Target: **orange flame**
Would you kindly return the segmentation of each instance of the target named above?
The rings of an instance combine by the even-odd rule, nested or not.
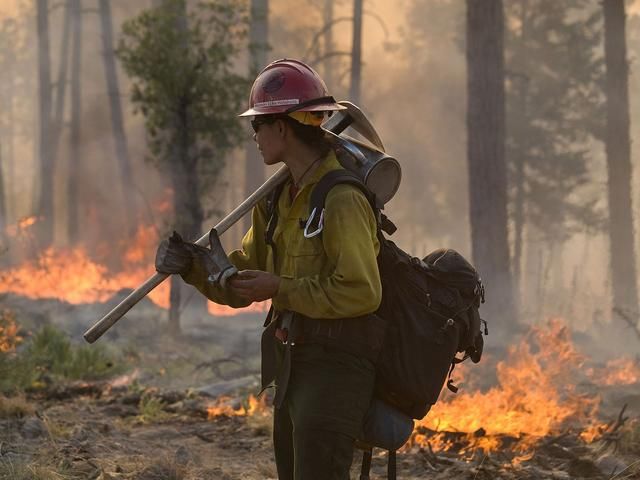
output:
[[[115,377],[108,382],[109,387],[113,388],[124,387],[129,385],[139,378],[141,373],[139,368],[135,368],[133,372]]]
[[[585,359],[572,347],[568,329],[558,320],[551,320],[547,329],[533,328],[530,335],[537,344],[538,352],[534,354],[527,338],[509,349],[508,359],[497,364],[498,385],[485,391],[461,393],[452,398],[447,398],[434,405],[429,414],[417,424],[431,431],[470,432],[467,439],[473,448],[481,448],[487,451],[497,449],[501,443],[490,435],[500,434],[520,438],[519,448],[526,449],[539,438],[555,431],[569,421],[581,421],[583,425],[590,423],[599,405],[599,398],[590,398],[576,393],[575,372],[570,366],[580,367]],[[431,436],[421,435],[413,438],[412,444],[425,444],[428,440],[433,448],[445,450],[451,447],[442,435]],[[474,434],[482,428],[488,436]],[[522,438],[525,433],[528,439]]]
[[[640,383],[640,360],[626,357],[609,360],[603,369],[590,369],[589,373],[593,380],[597,383],[608,386],[621,385],[630,385]]]
[[[584,367],[585,357],[576,350],[571,341],[569,330],[560,319],[553,319],[544,326],[534,328],[516,345],[510,348],[507,359],[496,364],[498,384],[484,391],[477,389],[464,390],[455,396],[446,396],[437,403],[423,420],[416,422],[416,428],[405,449],[415,446],[428,447],[435,451],[454,450],[465,456],[481,449],[486,453],[507,447],[518,455],[510,461],[515,465],[531,459],[534,445],[544,436],[557,433],[568,427],[575,427],[583,441],[590,443],[599,438],[608,427],[595,419],[601,398],[582,395],[577,389],[579,376]],[[254,397],[249,397],[249,405],[257,405],[257,408],[234,405],[233,399],[225,396],[209,407],[209,419],[220,415],[243,416],[255,414],[270,415],[269,409]],[[474,367],[456,369],[456,376],[468,377]],[[615,361],[610,364],[627,366],[627,362]],[[474,379],[467,379],[467,389]]]
[[[5,353],[13,351],[17,345],[18,345],[22,342],[22,338],[18,334],[18,326],[13,313],[6,309],[0,312],[0,353]]]
[[[6,232],[9,237],[17,237],[22,235],[32,226],[42,218],[31,215],[30,217],[25,217],[19,220],[16,224],[6,226]]]
[[[84,247],[65,249],[49,247],[37,258],[0,273],[0,292],[12,292],[32,299],[53,298],[75,304],[105,302],[121,289],[135,289],[154,273],[152,266],[159,236],[153,226],[141,226],[137,231],[134,239],[124,245],[122,257],[125,267],[123,271],[113,272],[104,264],[91,258]],[[209,302],[208,311],[212,314],[220,316],[235,315],[242,312],[264,312],[268,310],[267,302],[255,303],[243,309],[235,309]],[[157,305],[163,308],[169,308],[170,282],[164,282],[149,293],[149,298]],[[24,220],[25,224],[32,225],[36,221],[35,216]]]
[[[207,409],[208,415],[208,419],[212,419],[219,416],[254,416],[259,415],[263,416],[270,415],[270,410],[267,404],[266,395],[258,398],[251,394],[247,399],[246,403],[238,404],[231,397],[223,396],[218,398],[214,404],[210,405]]]

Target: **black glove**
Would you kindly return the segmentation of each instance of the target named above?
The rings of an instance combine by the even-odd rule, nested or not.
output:
[[[180,235],[174,231],[172,236],[167,240],[163,240],[158,247],[155,260],[155,267],[158,272],[168,274],[177,274],[186,275],[191,269],[193,261],[193,249],[191,244],[184,242]]]

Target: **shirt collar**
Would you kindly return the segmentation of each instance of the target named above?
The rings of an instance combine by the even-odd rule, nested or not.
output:
[[[330,150],[329,152],[312,174],[311,174],[305,179],[303,181],[299,187],[301,190],[307,186],[316,184],[324,175],[330,171],[339,169],[343,168],[339,162],[335,154],[334,150]]]

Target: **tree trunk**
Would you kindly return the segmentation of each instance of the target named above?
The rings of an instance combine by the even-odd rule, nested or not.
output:
[[[268,43],[268,18],[269,4],[268,0],[251,0],[250,48],[250,62],[249,66],[250,76],[255,77],[258,73],[267,63]],[[255,191],[265,181],[265,168],[261,157],[256,147],[255,141],[251,138],[247,142],[245,149],[246,160],[245,165],[246,170],[245,177],[245,198]],[[248,230],[251,224],[251,216],[247,214],[243,220],[244,230]]]
[[[69,166],[67,190],[67,230],[69,243],[73,245],[79,240],[79,201],[78,188],[81,176],[79,171],[81,167],[81,87],[82,23],[81,0],[71,0],[72,10],[73,49],[71,63],[71,113]]]
[[[505,105],[503,37],[505,32],[502,0],[467,0],[467,46],[468,104],[467,117],[468,139],[468,167],[472,256],[487,289],[487,305],[484,312],[501,331],[507,335],[516,321],[513,298],[507,225],[507,180],[505,158]]]
[[[525,223],[525,167],[527,163],[528,143],[528,137],[525,133],[529,125],[527,114],[527,101],[529,93],[529,78],[524,71],[514,75],[515,93],[517,97],[517,104],[521,120],[518,125],[510,124],[517,131],[519,155],[512,159],[515,163],[514,182],[513,186],[515,191],[513,212],[514,230],[514,248],[512,261],[514,286],[513,291],[516,297],[518,306],[522,304],[523,295],[522,286],[523,282],[522,269],[523,234]],[[521,31],[519,42],[524,45],[527,38],[527,25],[528,21],[525,1],[523,2],[520,10]]]
[[[3,168],[4,160],[3,150],[5,146],[4,137],[3,139],[0,135],[0,260],[4,252],[5,246],[5,230],[7,222],[6,221],[6,204],[5,200],[6,198],[5,191],[4,170]]]
[[[204,216],[200,198],[197,170],[198,160],[191,153],[191,147],[194,140],[191,135],[189,111],[190,106],[185,99],[183,104],[178,106],[174,125],[175,139],[171,162],[171,178],[174,194],[175,229],[183,236],[185,241],[194,241],[201,236],[201,232]],[[181,314],[185,303],[182,299],[184,291],[184,284],[178,276],[174,274],[171,281],[170,303],[168,329],[170,335],[178,337],[181,333]],[[206,314],[206,298],[200,295],[192,297],[191,311],[197,315]],[[176,28],[184,32],[188,30],[186,6],[185,2],[184,9],[176,18]]]
[[[323,78],[328,87],[330,92],[333,92],[334,87],[335,61],[333,55],[331,55],[334,50],[333,33],[333,16],[334,18],[333,6],[334,0],[325,0],[323,14],[323,27],[326,29],[324,33],[324,63]]]
[[[123,189],[127,231],[130,238],[134,235],[137,227],[137,210],[134,195],[134,188],[130,157],[127,146],[127,139],[123,124],[123,118],[113,45],[113,31],[110,0],[99,0],[103,45],[103,59],[111,111],[111,120],[116,156],[120,171],[120,184]]]
[[[353,33],[352,44],[351,67],[351,83],[350,87],[349,100],[358,106],[360,104],[361,86],[361,63],[362,50],[361,46],[362,42],[362,20],[363,0],[354,0],[353,17]]]
[[[624,0],[604,0],[606,81],[606,100],[607,120],[605,143],[608,172],[608,194],[610,218],[609,223],[613,301],[614,308],[621,308],[635,315],[639,314],[635,261],[632,199],[631,183],[633,176],[630,155],[631,148],[628,85],[629,71],[626,50],[625,23],[626,17]]]
[[[16,177],[15,172],[14,130],[15,114],[14,106],[15,84],[15,61],[10,61],[7,66],[8,81],[6,86],[7,96],[1,107],[6,114],[7,119],[7,123],[2,142],[2,148],[4,148],[3,160],[6,168],[4,177],[5,219],[5,223],[16,223],[18,216],[16,197],[17,191],[15,184]]]
[[[39,223],[38,240],[42,247],[48,247],[53,241],[54,212],[53,207],[53,171],[50,152],[51,92],[51,75],[49,46],[50,42],[49,33],[48,0],[36,0],[37,11],[38,61],[39,97],[39,140],[38,149],[40,182],[38,208]]]
[[[54,111],[51,128],[51,160],[54,171],[57,163],[58,151],[59,144],[63,129],[64,123],[64,109],[67,81],[67,74],[69,59],[69,51],[70,25],[73,20],[73,11],[71,3],[68,0],[65,5],[65,14],[61,41],[58,76],[56,82]]]
[[[200,236],[204,216],[200,200],[197,170],[197,161],[190,154],[191,141],[189,130],[189,120],[188,105],[184,104],[181,109],[176,121],[177,140],[172,153],[171,170],[171,177],[174,194],[175,228],[183,237],[185,241],[194,241]],[[181,334],[180,319],[180,314],[182,310],[182,303],[183,283],[177,276],[173,276],[171,287],[171,304],[169,314],[169,333],[174,336]],[[206,305],[206,301],[200,303]]]

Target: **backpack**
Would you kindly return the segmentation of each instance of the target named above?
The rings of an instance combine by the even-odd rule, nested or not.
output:
[[[488,335],[487,323],[479,315],[480,304],[485,302],[484,289],[478,271],[461,255],[453,249],[438,249],[422,259],[411,256],[385,237],[382,232],[392,235],[397,227],[383,215],[374,195],[355,174],[347,170],[333,170],[324,175],[315,186],[311,194],[308,220],[304,224],[305,232],[322,233],[322,213],[329,190],[339,184],[349,184],[359,189],[369,201],[377,218],[380,247],[378,264],[382,285],[382,302],[375,314],[386,321],[386,333],[376,365],[375,403],[378,410],[386,412],[382,428],[373,427],[368,430],[373,430],[386,431],[391,437],[368,439],[366,424],[363,442],[368,445],[363,458],[361,479],[367,479],[371,461],[371,448],[377,446],[389,450],[388,478],[395,478],[395,450],[405,443],[413,427],[413,419],[422,419],[436,402],[445,382],[450,390],[457,393],[457,388],[450,379],[454,366],[470,357],[475,364],[480,361],[483,348],[483,334]],[[267,201],[268,230],[274,230],[275,205],[282,190],[280,186]],[[387,407],[380,408],[379,400]],[[393,415],[398,421],[390,421]]]

